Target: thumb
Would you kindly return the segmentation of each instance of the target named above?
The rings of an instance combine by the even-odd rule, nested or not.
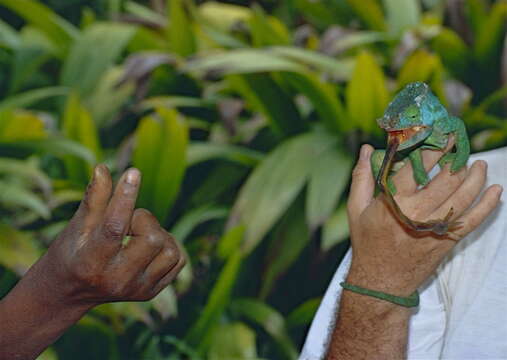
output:
[[[352,178],[351,188],[347,206],[348,206],[349,217],[352,219],[357,218],[365,209],[373,199],[375,186],[375,180],[372,173],[370,159],[374,148],[370,145],[366,144],[361,147],[359,159],[353,171]]]

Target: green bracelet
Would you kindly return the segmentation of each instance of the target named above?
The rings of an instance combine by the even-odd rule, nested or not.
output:
[[[417,290],[408,297],[401,297],[393,295],[378,291],[372,290],[349,284],[345,282],[341,282],[340,284],[343,288],[359,294],[365,295],[384,300],[401,306],[408,307],[417,307],[419,304],[419,294]]]

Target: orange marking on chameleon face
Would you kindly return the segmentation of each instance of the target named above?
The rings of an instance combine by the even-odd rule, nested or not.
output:
[[[427,127],[425,126],[416,126],[409,128],[400,130],[396,130],[388,131],[388,141],[393,138],[397,138],[398,139],[400,144],[410,139],[415,135],[422,130],[423,130]]]

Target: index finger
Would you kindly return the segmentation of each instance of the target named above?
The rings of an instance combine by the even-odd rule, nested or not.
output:
[[[102,224],[102,230],[106,238],[117,241],[119,246],[123,238],[129,230],[132,217],[134,211],[141,180],[141,175],[140,171],[132,167],[123,174],[118,183],[106,210],[104,220]]]

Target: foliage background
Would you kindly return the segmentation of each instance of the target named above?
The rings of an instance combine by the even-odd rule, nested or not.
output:
[[[175,284],[149,303],[116,303],[95,308],[40,358],[46,359],[295,359],[323,292],[347,248],[348,234],[344,204],[353,162],[359,146],[366,141],[382,148],[384,139],[375,122],[396,91],[411,81],[427,81],[452,113],[465,119],[475,152],[507,145],[507,1],[478,0],[334,0],[245,1],[129,0],[0,0],[0,228],[0,296],[4,296],[67,223],[81,198],[93,165],[104,161],[117,176],[131,164],[143,170],[143,184],[138,205],[150,209],[186,248],[190,261]]]

